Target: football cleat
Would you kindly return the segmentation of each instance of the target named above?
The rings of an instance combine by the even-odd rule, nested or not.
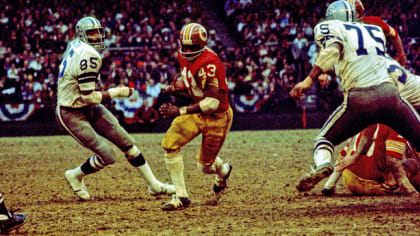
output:
[[[7,215],[1,214],[0,215],[0,226],[1,234],[7,234],[11,231],[20,227],[24,224],[26,223],[26,218],[27,220],[26,214],[23,213],[17,214],[15,216],[14,211],[10,211]]]
[[[153,196],[157,196],[162,194],[166,194],[170,195],[175,193],[176,191],[175,186],[170,184],[169,184],[166,183],[161,185],[159,190],[155,190],[150,186],[148,186],[148,190],[149,194]]]
[[[309,191],[309,190],[313,189],[315,185],[321,181],[323,179],[327,177],[332,173],[334,169],[331,163],[326,163],[324,164],[319,166],[315,169],[313,169],[308,173],[303,176],[296,187],[298,191],[303,192]]]
[[[175,193],[174,195],[173,193],[171,201],[163,205],[161,209],[165,211],[171,211],[179,209],[187,208],[190,205],[191,201],[187,198],[189,197],[177,197]]]
[[[227,165],[229,169],[227,173],[223,178],[218,178],[220,177],[216,175],[215,183],[213,187],[213,190],[216,195],[217,196],[222,193],[226,189],[227,185],[227,181],[230,176],[232,170],[232,166],[231,163],[227,162],[225,164]]]
[[[73,172],[73,170],[67,170],[65,173],[65,177],[67,181],[70,185],[76,195],[82,200],[89,200],[90,198],[90,196],[84,183],[84,181],[83,179],[79,180],[79,179]]]

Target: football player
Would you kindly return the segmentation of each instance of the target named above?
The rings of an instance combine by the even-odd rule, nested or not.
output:
[[[397,82],[399,90],[401,97],[405,99],[420,113],[420,76],[413,74],[400,65],[398,62],[390,58],[385,58],[387,65],[388,71],[391,77]],[[322,190],[323,194],[328,196],[333,194],[335,190],[335,186],[341,175],[337,170],[334,170],[332,174],[328,180],[325,184]],[[386,136],[379,136],[383,138],[376,138],[375,143],[383,146],[395,142],[394,138],[396,137],[396,133],[391,129],[391,133],[395,133],[394,135]],[[418,180],[414,178],[417,172],[417,167],[415,170],[411,170],[412,174],[411,175],[410,182],[415,186],[420,186],[420,177]],[[351,168],[357,172],[359,168],[367,169],[362,165],[356,165]],[[366,135],[365,130],[355,136],[361,136]],[[376,154],[371,154],[375,156],[378,155],[384,158],[381,151]],[[380,129],[378,128],[379,132],[385,129],[385,128]],[[413,162],[408,160],[402,163]],[[354,140],[354,136],[349,142],[349,143]],[[407,146],[410,143],[406,142]],[[388,126],[386,129],[390,129]],[[378,167],[372,167],[374,169]],[[399,159],[398,156],[395,158]],[[382,127],[381,125],[377,127]],[[413,153],[416,151],[414,149]]]
[[[198,167],[206,174],[215,174],[215,182],[212,188],[218,200],[225,189],[233,166],[229,162],[224,163],[218,155],[232,124],[233,113],[229,103],[227,82],[226,82],[224,65],[216,53],[206,46],[208,37],[206,28],[197,23],[190,23],[183,26],[180,32],[180,43],[181,47],[178,52],[178,58],[181,69],[181,76],[188,93],[194,103],[180,107],[170,104],[163,104],[159,109],[163,117],[176,117],[162,140],[162,146],[165,151],[165,161],[176,190],[171,201],[163,205],[162,209],[168,211],[187,207],[190,203],[184,180],[183,170],[184,170],[183,158],[181,154],[181,148],[202,133],[202,143],[197,159]],[[172,85],[167,88],[169,93],[176,92],[179,88]]]
[[[20,227],[25,223],[27,218],[25,213],[14,214],[14,211],[9,211],[6,206],[3,198],[1,192],[0,194],[0,230],[1,234],[7,234],[11,231]]]
[[[350,3],[355,6],[357,19],[361,22],[367,24],[377,25],[377,26],[381,27],[386,37],[390,40],[396,51],[396,56],[394,59],[399,63],[404,66],[405,65],[407,60],[403,48],[402,42],[397,30],[390,26],[381,19],[380,17],[376,16],[365,16],[365,9],[363,4],[361,0],[349,0]]]
[[[99,79],[99,71],[103,62],[99,53],[104,47],[104,30],[99,21],[94,17],[89,16],[81,19],[77,22],[75,30],[78,37],[69,43],[59,68],[58,87],[58,96],[56,116],[58,123],[80,144],[95,153],[77,168],[65,171],[65,177],[76,195],[82,200],[90,200],[90,195],[84,183],[85,176],[96,172],[115,162],[113,149],[103,138],[107,139],[117,146],[125,155],[129,163],[137,169],[147,182],[149,193],[153,195],[164,193],[170,194],[175,192],[174,186],[162,183],[156,179],[144,157],[135,144],[135,140],[125,131],[114,116],[101,103],[110,99],[128,97],[132,94],[133,90],[125,86],[111,88],[106,91],[95,91],[96,84]]]
[[[405,99],[420,113],[420,76],[413,74],[404,68],[397,62],[390,58],[385,58],[389,74],[397,83],[401,97]],[[411,147],[408,142],[403,142],[399,141],[402,137],[398,135],[390,128],[379,124],[378,129],[379,133],[385,130],[390,129],[391,134],[388,136],[379,136],[379,138],[375,138],[376,145],[386,146],[388,149],[388,144],[392,144],[396,142],[400,142],[407,146],[407,148]],[[322,192],[325,195],[330,195],[334,193],[335,186],[341,175],[336,169],[333,173],[323,187]],[[420,181],[418,181],[414,178],[415,174],[412,174],[410,180],[411,183],[415,182],[414,186],[420,186]],[[351,168],[357,172],[359,168],[366,169],[366,167],[362,165],[356,165]],[[371,156],[380,156],[380,158],[385,158],[382,151],[375,153]],[[355,136],[366,136],[367,134],[365,130]],[[399,156],[394,156],[389,155],[400,160]],[[415,172],[414,170],[410,171],[417,173],[417,167]],[[394,154],[394,152],[389,152],[390,154]],[[354,136],[351,140],[355,140]],[[416,153],[414,149],[412,153]],[[371,167],[374,169],[378,167]],[[370,135],[374,135],[371,132]],[[391,148],[395,148],[392,145]],[[355,156],[361,156],[360,154]],[[379,170],[383,170],[380,167]],[[402,173],[403,175],[408,173]]]
[[[290,96],[296,99],[301,99],[304,94],[311,86],[314,80],[323,72],[334,70],[336,75],[340,78],[344,95],[344,101],[330,116],[323,126],[315,139],[313,156],[315,163],[315,168],[304,176],[295,187],[302,192],[311,190],[317,183],[332,173],[333,167],[331,163],[332,154],[335,146],[372,124],[381,123],[389,126],[412,142],[416,148],[420,148],[420,116],[411,105],[400,97],[395,82],[388,74],[385,60],[380,58],[385,55],[385,36],[380,27],[354,22],[356,15],[354,6],[346,1],[340,0],[331,3],[327,9],[325,21],[321,21],[315,28],[315,40],[322,50],[314,66],[307,77],[290,91]]]
[[[397,31],[383,21],[380,17],[370,16],[368,17],[364,16],[364,6],[360,0],[350,0],[349,2],[355,6],[357,14],[357,18],[364,23],[380,26],[384,32],[390,39],[397,51],[397,56],[394,60],[386,57],[385,59],[387,64],[388,71],[392,78],[397,82],[399,90],[401,96],[409,102],[416,108],[418,113],[420,113],[420,92],[420,77],[409,72],[400,65],[404,65],[406,61],[406,57],[402,48],[402,43]],[[342,175],[335,170],[323,187],[322,192],[325,195],[330,195],[334,193],[335,184]],[[329,81],[326,76],[320,76],[319,80],[322,87],[328,84]],[[386,142],[386,138],[381,141]],[[356,170],[357,166],[352,168]],[[392,135],[390,140],[392,142]],[[379,140],[375,141],[379,143]]]
[[[407,60],[404,52],[402,43],[401,39],[397,30],[396,30],[385,22],[380,17],[376,16],[365,16],[365,9],[363,4],[361,0],[347,0],[354,6],[356,10],[356,16],[357,20],[363,23],[375,25],[380,27],[388,40],[389,38],[396,51],[396,56],[394,59],[400,64],[404,66]],[[319,78],[319,81],[322,88],[325,88],[328,84],[330,80],[328,80],[328,74],[322,73]]]
[[[417,163],[418,157],[414,151],[411,151],[411,147],[405,138],[399,135],[393,129],[381,124],[375,124],[366,128],[351,139],[343,149],[337,162],[335,170],[326,183],[322,191],[323,195],[330,195],[334,193],[335,186],[342,174],[344,183],[350,192],[359,195],[385,195],[393,193],[398,193],[411,195],[417,192],[411,183],[417,181],[411,176],[407,175],[402,163],[404,151],[406,159],[414,159]]]

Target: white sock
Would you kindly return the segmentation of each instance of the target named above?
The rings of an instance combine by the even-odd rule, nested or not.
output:
[[[81,167],[82,166],[78,166],[78,167],[72,170],[74,174],[75,174],[79,181],[81,181],[86,174],[82,172]]]
[[[138,171],[143,177],[149,186],[154,190],[159,191],[161,187],[163,184],[155,178],[155,177],[150,167],[147,162],[141,166],[136,167],[136,168]]]
[[[331,163],[332,155],[332,154],[329,150],[323,149],[319,149],[315,151],[314,154],[313,158],[316,166],[317,167],[323,164],[327,163]]]
[[[172,154],[165,153],[165,161],[173,183],[175,187],[176,191],[176,196],[179,197],[188,197],[188,196],[184,179],[184,167],[183,158],[181,154],[180,153],[176,153]]]
[[[222,178],[226,176],[229,170],[230,169],[226,166],[228,165],[223,164],[223,160],[220,158],[218,156],[213,164],[216,168],[216,174],[220,177],[218,178]]]

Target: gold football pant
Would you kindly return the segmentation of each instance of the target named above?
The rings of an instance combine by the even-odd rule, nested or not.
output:
[[[175,152],[180,150],[181,148],[192,140],[202,132],[202,141],[200,151],[196,161],[203,165],[211,165],[215,160],[225,140],[227,134],[232,124],[233,112],[231,108],[226,111],[221,113],[205,114],[188,114],[179,116],[174,119],[170,127],[166,133],[162,141],[162,147],[167,151]]]
[[[347,169],[345,169],[342,173],[342,175],[344,183],[350,192],[357,195],[387,195],[393,192],[396,188],[396,186],[389,186],[383,183],[379,182],[375,180],[369,180],[361,178],[353,173],[353,172]]]

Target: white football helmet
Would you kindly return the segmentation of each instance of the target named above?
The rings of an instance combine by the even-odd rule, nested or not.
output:
[[[90,16],[86,17],[84,17],[77,22],[75,29],[77,37],[83,42],[84,42],[90,45],[99,51],[103,50],[105,47],[104,41],[105,37],[105,33],[103,28],[100,23],[99,20],[94,17]],[[95,31],[99,33],[94,36],[89,35],[90,31]]]
[[[326,13],[326,19],[329,20],[340,20],[346,22],[351,22],[356,20],[356,15],[355,6],[351,4],[347,1],[341,0],[331,3],[328,7]]]

